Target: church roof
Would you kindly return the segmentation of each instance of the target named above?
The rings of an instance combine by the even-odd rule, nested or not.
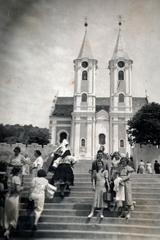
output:
[[[52,113],[52,116],[57,116],[70,117],[72,112],[73,112],[73,97],[58,97],[56,101],[55,107]]]
[[[133,97],[132,100],[133,114],[134,114],[143,106],[148,103],[148,102],[147,98],[143,97]]]
[[[112,60],[114,60],[120,58],[130,59],[126,51],[124,42],[123,41],[121,34],[121,29],[119,29],[119,32],[115,48],[113,53]]]
[[[58,97],[56,102],[55,107],[52,113],[52,116],[57,116],[70,117],[72,112],[73,112],[74,102],[74,98],[72,97]],[[97,96],[96,101],[96,112],[98,112],[103,109],[104,110],[108,112],[109,112],[110,100],[110,98],[108,97],[98,98]],[[132,98],[133,114],[134,114],[143,106],[146,104],[147,104],[147,99],[144,97],[134,97]]]
[[[98,112],[103,109],[108,112],[109,112],[109,109],[110,99],[108,98],[103,97],[105,98],[96,98],[96,112]]]
[[[88,39],[87,34],[87,30],[85,30],[85,33],[81,48],[78,56],[78,59],[86,58],[93,59],[93,57],[90,45]]]

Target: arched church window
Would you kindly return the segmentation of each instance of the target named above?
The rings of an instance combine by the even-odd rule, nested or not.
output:
[[[88,94],[84,93],[82,95],[82,102],[87,102],[87,95]]]
[[[82,80],[87,80],[88,78],[88,72],[87,71],[83,71],[82,74]]]
[[[124,140],[122,139],[120,139],[120,147],[123,148],[124,148]]]
[[[119,96],[119,103],[123,103],[124,101],[124,94],[120,93]]]
[[[101,145],[105,144],[105,138],[106,138],[105,134],[101,134],[103,133],[99,134],[99,144]]]
[[[85,138],[81,139],[81,146],[84,147],[85,147],[85,139],[83,139]]]
[[[123,71],[119,71],[118,74],[118,80],[124,80],[124,72]]]

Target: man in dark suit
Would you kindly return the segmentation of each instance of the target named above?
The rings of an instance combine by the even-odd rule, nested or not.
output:
[[[108,170],[108,174],[110,177],[109,171],[109,167],[107,163],[105,164],[103,160],[103,149],[102,151],[101,149],[97,151],[97,159],[92,162],[91,171],[91,182],[93,179],[93,172],[95,169],[97,173],[98,171],[98,167],[97,162],[101,161],[103,165],[105,170]]]

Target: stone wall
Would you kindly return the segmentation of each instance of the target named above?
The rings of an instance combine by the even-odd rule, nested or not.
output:
[[[35,144],[27,145],[27,146],[23,144],[19,143],[15,144],[12,144],[0,143],[0,160],[7,160],[8,157],[12,154],[15,147],[18,146],[21,148],[21,153],[22,155],[27,154],[31,160],[33,160],[35,159],[34,155],[34,151],[36,150],[40,150],[42,154],[42,158],[45,159],[46,156],[54,150],[57,147],[50,144],[42,146],[34,143]]]
[[[139,161],[142,159],[146,164],[148,160],[150,162],[152,163],[153,171],[154,169],[154,164],[155,160],[158,160],[159,164],[160,162],[160,148],[155,147],[157,146],[149,145],[142,145],[142,146],[141,148],[139,144],[135,144],[137,145],[133,148],[133,156],[135,169],[137,170]]]

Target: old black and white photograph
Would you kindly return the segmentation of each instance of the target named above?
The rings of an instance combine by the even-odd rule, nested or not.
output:
[[[99,239],[118,240],[160,240],[160,86],[160,0],[0,0],[0,235],[0,239],[22,240],[26,239],[43,240],[83,240]]]

